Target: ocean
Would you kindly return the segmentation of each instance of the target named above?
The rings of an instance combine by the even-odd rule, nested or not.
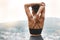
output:
[[[8,24],[4,23],[0,23],[0,40],[60,40],[60,19],[58,18],[46,18],[44,22],[44,26],[42,31],[41,36],[37,37],[31,37],[29,31],[28,23],[27,20],[19,21],[17,21],[17,22]],[[13,26],[11,25],[13,24]]]

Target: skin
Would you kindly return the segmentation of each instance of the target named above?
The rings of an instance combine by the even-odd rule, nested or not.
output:
[[[28,24],[30,29],[42,29],[44,24],[45,14],[45,3],[43,2],[39,3],[35,3],[27,4],[24,5],[26,14],[28,18]],[[33,6],[34,5],[36,4],[39,4],[40,6],[38,12],[36,14],[32,9],[32,15],[29,9],[29,7]],[[34,17],[35,17],[35,18],[34,19]],[[39,35],[39,34],[38,33],[38,35]]]

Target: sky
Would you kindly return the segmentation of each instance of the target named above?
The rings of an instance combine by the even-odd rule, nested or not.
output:
[[[53,17],[60,18],[60,7],[59,3],[60,5],[60,0],[24,0],[26,1],[22,0],[0,0],[0,23],[3,22],[10,22],[22,20],[27,20],[27,18],[24,8],[24,4],[29,3],[36,3],[45,2],[46,6],[44,7],[46,8],[45,11],[45,18],[49,17]]]

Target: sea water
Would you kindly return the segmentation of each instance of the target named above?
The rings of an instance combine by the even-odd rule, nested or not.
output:
[[[17,24],[15,24],[14,28],[13,26],[9,28],[5,28],[5,24],[4,26],[2,22],[2,25],[0,22],[0,40],[30,40],[30,37],[28,25],[27,21],[18,21]],[[53,18],[48,18],[50,19],[46,19],[44,23],[44,27],[42,31],[42,35],[41,33],[43,39],[46,40],[60,40],[60,26],[57,24],[60,23],[60,20],[59,22],[60,19],[57,19],[56,21],[56,18],[51,19]],[[40,39],[39,38],[39,40],[40,40]]]

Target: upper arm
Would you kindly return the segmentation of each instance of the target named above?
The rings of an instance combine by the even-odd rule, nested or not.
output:
[[[45,6],[41,6],[39,9],[37,16],[38,14],[40,18],[40,21],[41,19],[44,23],[45,15]]]
[[[44,22],[45,16],[45,6],[41,13],[40,17],[40,21],[41,19],[43,23]]]
[[[45,17],[45,6],[41,13],[41,16],[44,17]]]
[[[32,16],[29,9],[28,5],[24,5],[25,11],[27,16],[30,17]]]

